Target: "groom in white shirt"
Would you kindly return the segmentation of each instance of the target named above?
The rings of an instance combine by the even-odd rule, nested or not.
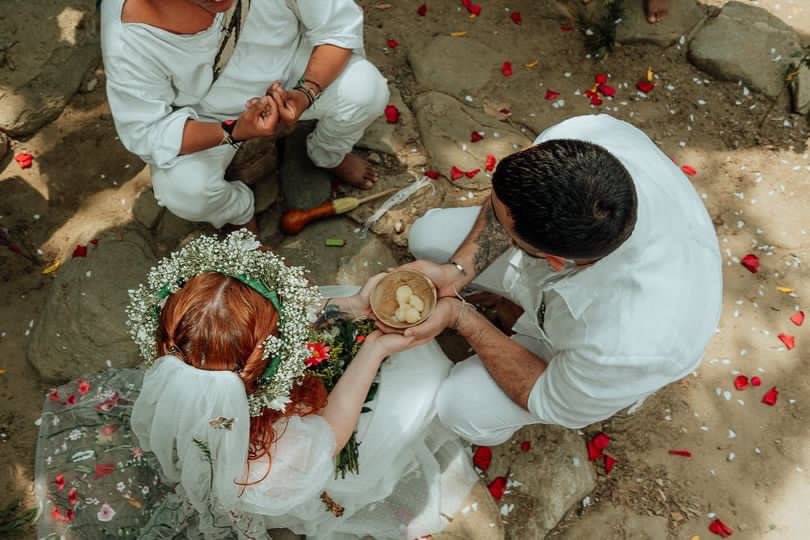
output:
[[[102,45],[109,103],[121,142],[150,165],[155,195],[159,202],[182,219],[208,222],[219,228],[227,224],[255,228],[253,192],[242,182],[225,180],[225,173],[241,143],[251,139],[274,138],[291,129],[298,120],[318,120],[318,125],[307,141],[307,152],[315,165],[332,171],[340,180],[361,188],[371,188],[377,175],[366,161],[350,152],[365,130],[381,114],[388,100],[387,84],[377,69],[363,57],[363,10],[352,0],[104,0],[102,4]]]
[[[530,148],[502,159],[494,173],[492,197],[481,207],[432,210],[414,224],[410,234],[410,249],[419,260],[406,266],[428,273],[440,288],[441,301],[427,322],[405,332],[419,339],[435,336],[448,327],[459,331],[477,354],[457,364],[437,395],[440,420],[463,437],[479,445],[501,444],[523,425],[546,422],[577,429],[605,419],[695,370],[718,321],[722,302],[721,260],[714,228],[699,196],[681,171],[640,129],[606,115],[575,117],[545,130]],[[502,295],[523,309],[510,338],[455,295],[468,284]]]

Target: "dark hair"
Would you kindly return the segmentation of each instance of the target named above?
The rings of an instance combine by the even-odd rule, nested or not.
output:
[[[635,225],[637,213],[637,197],[632,178],[621,162],[601,146],[578,140],[559,139],[548,141],[504,158],[497,166],[492,181],[494,191],[500,201],[507,207],[514,222],[516,235],[533,247],[548,254],[573,259],[592,259],[604,257],[620,246],[630,235]]]

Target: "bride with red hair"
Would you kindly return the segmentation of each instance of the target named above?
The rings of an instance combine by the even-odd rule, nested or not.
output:
[[[461,441],[438,424],[433,400],[451,365],[435,342],[418,343],[400,334],[383,334],[360,322],[370,314],[369,296],[382,275],[373,277],[363,288],[323,287],[319,291],[307,284],[300,269],[289,268],[273,255],[259,250],[244,230],[223,241],[203,237],[157,265],[146,284],[134,292],[129,314],[132,333],[149,369],[113,369],[74,381],[52,391],[46,399],[37,451],[37,493],[44,511],[39,522],[38,538],[93,539],[111,538],[268,538],[269,529],[286,528],[311,538],[346,538],[411,539],[442,531],[477,479]]]

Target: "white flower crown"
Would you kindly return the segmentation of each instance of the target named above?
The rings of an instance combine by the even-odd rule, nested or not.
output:
[[[282,258],[270,252],[258,250],[260,244],[252,233],[242,228],[221,240],[213,236],[200,236],[162,260],[148,272],[146,283],[129,292],[131,301],[126,311],[128,317],[127,326],[147,366],[154,362],[158,354],[157,342],[160,314],[167,297],[178,290],[194,276],[207,272],[217,272],[240,280],[261,294],[274,304],[279,313],[277,335],[269,335],[264,342],[263,358],[270,360],[264,374],[260,377],[256,391],[248,397],[251,416],[259,416],[265,408],[283,411],[288,403],[291,388],[299,382],[307,367],[305,361],[311,354],[307,347],[312,313],[321,300],[317,287],[310,286],[303,268],[287,266]]]

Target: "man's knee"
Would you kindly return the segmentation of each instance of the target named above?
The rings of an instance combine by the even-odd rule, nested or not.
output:
[[[172,213],[185,220],[197,222],[210,222],[212,216],[215,212],[207,186],[208,180],[199,175],[190,175],[186,176],[172,169],[157,169],[152,166],[152,182],[156,198],[160,204]]]
[[[516,429],[501,427],[494,427],[490,429],[475,422],[476,411],[461,399],[456,399],[452,397],[456,392],[445,392],[444,385],[437,398],[437,412],[440,422],[446,427],[464,439],[475,445],[488,446],[494,446],[507,441],[514,433]]]
[[[349,79],[348,84],[350,91],[340,93],[346,109],[352,117],[373,120],[381,115],[390,98],[390,93],[385,79],[376,67],[369,61],[361,59],[349,66],[347,75]]]
[[[438,241],[436,237],[435,214],[431,217],[432,209],[414,222],[409,231],[408,242],[409,250],[415,258],[429,260],[436,262],[446,262],[451,255],[450,248]]]

